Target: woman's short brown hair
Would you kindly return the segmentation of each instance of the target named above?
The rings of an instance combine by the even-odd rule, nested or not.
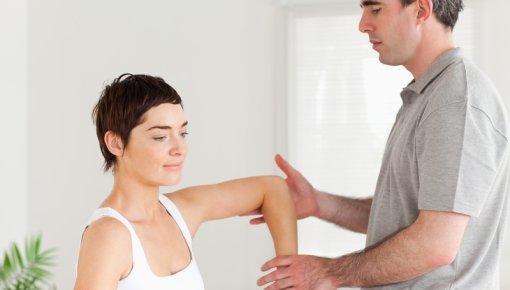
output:
[[[110,84],[106,86],[102,92],[98,102],[95,106],[92,113],[93,120],[96,126],[96,131],[101,151],[104,157],[104,170],[107,171],[116,165],[116,156],[109,151],[103,138],[108,130],[116,134],[121,138],[124,148],[128,143],[131,130],[138,125],[143,122],[143,114],[153,107],[164,103],[179,104],[182,106],[182,100],[177,92],[161,78],[147,75],[135,75],[126,73],[121,75]]]

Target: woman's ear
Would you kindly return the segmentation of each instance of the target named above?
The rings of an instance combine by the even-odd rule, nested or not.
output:
[[[431,15],[433,11],[433,4],[432,0],[417,0],[418,8],[417,18],[418,22],[425,22]]]
[[[115,133],[111,131],[107,131],[104,136],[104,141],[107,147],[110,152],[111,153],[116,156],[122,156],[124,147],[121,138]]]

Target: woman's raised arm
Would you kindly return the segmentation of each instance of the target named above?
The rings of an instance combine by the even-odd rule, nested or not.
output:
[[[202,222],[241,215],[260,208],[270,231],[274,243],[276,255],[290,255],[297,254],[297,225],[294,204],[285,180],[277,176],[260,176],[233,180],[211,185],[196,186],[183,189],[166,195],[177,205],[186,221],[193,237]]]

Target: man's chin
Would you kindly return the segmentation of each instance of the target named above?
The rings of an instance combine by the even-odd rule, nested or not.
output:
[[[398,66],[402,64],[400,63],[394,59],[390,58],[387,58],[383,57],[380,53],[379,57],[379,61],[383,64],[391,66]]]

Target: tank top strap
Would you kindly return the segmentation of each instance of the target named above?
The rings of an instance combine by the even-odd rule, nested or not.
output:
[[[132,245],[133,263],[136,264],[136,262],[144,260],[144,253],[143,248],[139,239],[134,229],[128,220],[124,217],[118,212],[112,208],[108,207],[100,208],[95,210],[92,216],[89,220],[87,225],[91,224],[95,221],[101,218],[106,217],[110,217],[115,219],[122,223],[126,227],[130,233],[131,241]]]
[[[180,229],[187,243],[190,250],[192,249],[192,238],[188,227],[185,221],[177,207],[175,205],[169,198],[162,194],[160,194],[159,200],[163,205],[176,222]]]

